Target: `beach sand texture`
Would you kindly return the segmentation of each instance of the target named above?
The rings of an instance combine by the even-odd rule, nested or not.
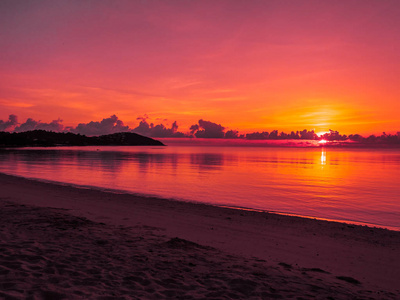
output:
[[[99,299],[267,299],[400,299],[400,232],[368,227],[249,211],[245,211],[131,195],[110,193],[41,182],[0,174],[0,299],[78,299],[82,298]]]

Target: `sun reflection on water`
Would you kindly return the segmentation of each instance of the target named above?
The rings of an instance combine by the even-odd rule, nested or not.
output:
[[[323,149],[322,148],[321,155],[321,165],[326,165],[326,151]]]
[[[87,187],[92,186],[102,189],[139,194],[221,205],[264,210],[335,220],[344,220],[380,226],[388,226],[400,231],[400,187],[397,180],[400,176],[400,155],[398,150],[362,149],[352,149],[334,148],[321,145],[320,147],[285,147],[171,146],[159,148],[151,147],[81,147],[18,149],[0,151],[0,172]],[[326,161],[329,150],[329,165]]]

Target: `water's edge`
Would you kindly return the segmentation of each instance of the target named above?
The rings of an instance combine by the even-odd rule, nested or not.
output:
[[[133,196],[146,199],[155,199],[168,201],[189,203],[197,205],[204,205],[224,208],[226,209],[250,211],[262,213],[282,215],[291,217],[300,218],[323,221],[337,223],[366,227],[384,229],[392,231],[400,231],[400,228],[392,226],[386,226],[377,224],[347,220],[322,218],[318,217],[295,214],[280,211],[255,209],[251,208],[228,205],[218,205],[210,203],[176,198],[171,198],[161,197],[156,195],[137,193],[125,190],[113,189],[96,186],[86,185],[82,185],[64,182],[43,179],[31,177],[27,177],[1,172],[0,175],[12,178],[17,178],[33,182],[38,182],[51,185],[68,187],[76,189],[94,190],[103,193],[108,193]]]

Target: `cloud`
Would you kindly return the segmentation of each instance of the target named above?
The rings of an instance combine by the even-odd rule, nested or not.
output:
[[[115,115],[113,115],[100,121],[91,121],[87,123],[81,123],[74,127],[64,127],[61,119],[55,120],[49,123],[45,123],[29,118],[23,123],[18,126],[17,115],[10,115],[7,121],[0,120],[0,131],[20,132],[36,130],[43,130],[57,132],[70,132],[90,136],[94,136],[110,134],[121,132],[132,132],[151,137],[183,137],[187,136],[183,132],[178,132],[178,126],[176,120],[169,129],[163,124],[159,124],[155,125],[147,122],[148,117],[146,114],[136,119],[141,120],[139,125],[133,129],[128,126],[125,126],[123,122]]]
[[[148,124],[146,120],[142,119],[138,127],[134,128],[132,131],[139,134],[151,137],[157,137],[155,138],[166,137],[184,137],[186,136],[182,132],[178,132],[178,126],[176,120],[171,126],[171,128],[167,128],[165,125],[161,124],[155,125],[152,123]]]
[[[199,125],[197,124],[195,124],[190,127],[190,132],[192,135],[197,131],[199,130]]]
[[[132,130],[133,132],[147,136],[150,136],[150,132],[151,132],[150,126],[147,122],[146,120],[141,120],[140,124],[135,128]],[[151,125],[153,125],[152,122]]]
[[[62,119],[54,120],[49,123],[43,123],[40,121],[36,121],[31,118],[28,118],[24,124],[23,122],[20,126],[15,127],[14,132],[21,132],[35,130],[43,130],[56,132],[60,132],[64,131],[64,126],[60,123],[62,123]]]
[[[75,128],[71,128],[70,131],[74,133],[77,133],[89,136],[95,136],[102,135],[111,134],[119,132],[126,132],[130,130],[129,126],[125,126],[122,121],[118,119],[117,115],[113,115],[108,118],[104,119],[100,122],[96,121],[92,121],[88,123],[81,123]]]
[[[384,133],[380,136],[370,136],[366,138],[356,134],[348,135],[342,135],[337,131],[332,130],[319,137],[313,130],[309,131],[305,129],[301,131],[287,133],[276,130],[269,132],[256,132],[244,134],[240,134],[237,130],[229,130],[225,133],[225,129],[222,125],[201,119],[190,127],[190,134],[185,134],[178,131],[178,125],[176,121],[172,123],[170,128],[161,123],[156,125],[147,122],[148,116],[137,118],[141,120],[138,126],[133,129],[126,125],[115,115],[113,115],[100,121],[92,121],[88,123],[81,123],[74,127],[65,127],[62,123],[61,119],[54,120],[50,123],[46,123],[29,118],[24,123],[20,124],[16,115],[11,114],[6,121],[0,120],[0,131],[21,132],[35,130],[43,130],[57,132],[69,132],[81,134],[89,136],[96,136],[116,133],[121,132],[134,132],[146,136],[155,138],[182,137],[239,139],[256,140],[317,140],[324,139],[328,141],[344,141],[348,140],[364,143],[375,143],[400,144],[400,132],[394,135]]]
[[[0,120],[0,131],[5,131],[12,128],[18,124],[17,117],[16,115],[12,114],[10,114],[8,120],[6,121]]]
[[[147,114],[142,115],[144,116],[140,116],[136,118],[136,120],[140,120],[145,121],[150,118],[149,117]]]
[[[225,138],[228,139],[234,139],[239,138],[239,132],[235,130],[230,130],[225,133]]]
[[[224,138],[225,135],[224,130],[225,129],[222,125],[208,121],[203,121],[205,120],[200,119],[197,124],[192,125],[190,128],[191,134],[193,134],[198,138]]]

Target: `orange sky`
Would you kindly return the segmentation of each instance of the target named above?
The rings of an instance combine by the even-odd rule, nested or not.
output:
[[[29,117],[46,122],[61,118],[65,126],[74,126],[82,122],[97,121],[115,114],[129,126],[136,127],[139,123],[137,117],[147,114],[151,122],[169,125],[176,120],[180,131],[185,131],[200,119],[209,120],[243,133],[255,131],[316,129],[316,133],[333,129],[345,134],[354,133],[365,134],[400,131],[399,113],[400,109],[400,2],[387,0],[333,1],[202,1],[198,0],[84,1],[36,1],[4,0],[0,3],[0,119],[6,120],[9,114],[17,114],[21,123]]]

